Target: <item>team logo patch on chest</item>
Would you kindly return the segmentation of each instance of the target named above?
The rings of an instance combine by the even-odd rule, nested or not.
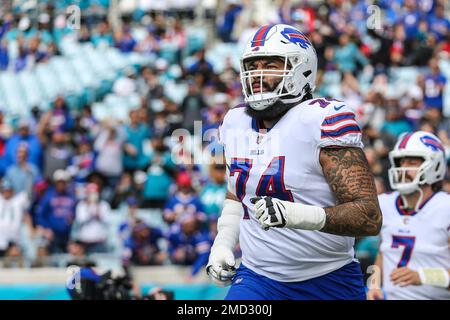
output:
[[[264,136],[262,135],[258,135],[256,141],[257,144],[260,144],[262,141]]]

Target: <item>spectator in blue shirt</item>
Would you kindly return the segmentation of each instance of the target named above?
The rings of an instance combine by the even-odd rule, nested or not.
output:
[[[10,30],[13,25],[14,20],[14,16],[12,13],[8,12],[4,15],[2,24],[0,27],[0,39]]]
[[[49,188],[45,194],[38,209],[37,216],[38,233],[44,236],[49,243],[49,253],[67,253],[67,246],[71,229],[75,216],[76,199],[73,193],[69,188],[70,178],[70,174],[64,170],[56,170],[53,176],[54,187]]]
[[[421,16],[419,9],[417,11],[416,0],[406,0],[404,6],[404,12],[399,18],[398,23],[403,24],[407,40],[411,40],[415,38],[418,30],[419,23]]]
[[[42,168],[42,149],[40,141],[37,136],[31,133],[30,126],[30,122],[24,118],[19,121],[18,129],[17,133],[12,136],[6,143],[5,159],[5,163],[6,167],[16,163],[16,159],[17,151],[20,145],[25,145],[28,151],[29,161],[35,165],[39,168]]]
[[[28,51],[23,45],[19,45],[18,54],[14,62],[14,70],[15,72],[19,72],[23,70],[27,67],[28,61]]]
[[[137,42],[136,41],[133,37],[131,33],[131,31],[129,27],[125,27],[121,32],[119,31],[115,36],[115,46],[123,53],[128,53],[133,52]]]
[[[37,227],[37,212],[41,211],[39,210],[40,207],[42,203],[42,200],[46,194],[46,192],[49,187],[47,181],[41,178],[35,183],[33,190],[33,196],[31,199],[30,213],[32,220],[33,227]]]
[[[8,68],[9,62],[8,48],[7,41],[6,39],[1,39],[0,37],[0,70],[5,70]]]
[[[49,58],[49,56],[47,52],[40,50],[41,39],[39,36],[35,36],[29,40],[28,43],[28,53],[29,57],[33,64],[43,62]]]
[[[94,172],[95,166],[95,154],[92,150],[92,144],[85,136],[79,143],[77,150],[77,154],[71,158],[69,170],[70,170],[74,178],[75,182],[81,184],[86,183],[88,178],[90,174]]]
[[[54,101],[52,110],[45,113],[41,118],[39,125],[39,131],[43,134],[49,135],[53,132],[58,130],[63,132],[67,132],[71,130],[75,125],[75,121],[70,112],[64,97],[58,96]]]
[[[206,50],[204,49],[200,49],[196,54],[197,61],[188,67],[188,74],[193,75],[200,74],[203,76],[203,80],[202,84],[204,85],[206,83],[210,80],[213,73],[213,68],[212,64],[208,61],[206,59]]]
[[[233,0],[228,0],[228,6],[226,9],[222,22],[218,27],[218,33],[221,39],[225,42],[233,42],[232,36],[233,30],[236,20],[238,16],[242,10],[242,8],[237,1]]]
[[[187,214],[175,225],[171,227],[168,237],[169,243],[169,256],[172,263],[179,265],[187,265],[192,266],[191,277],[195,276],[207,263],[211,246],[211,240],[207,232],[202,232],[198,220],[194,214]]]
[[[436,108],[442,111],[443,105],[443,94],[444,88],[446,84],[446,78],[441,72],[436,58],[432,58],[429,62],[430,73],[425,76],[424,85],[424,100],[426,108]]]
[[[26,192],[29,199],[32,199],[33,192],[33,188],[35,184],[38,180],[40,176],[40,172],[36,165],[28,161],[28,150],[26,145],[20,145],[17,151],[17,162],[9,167],[6,172],[6,177],[11,183],[15,192]]]
[[[208,130],[213,129],[218,129],[223,119],[225,112],[225,110],[223,106],[219,105],[209,108],[205,111],[206,115],[206,122],[202,127],[202,134],[204,135]]]
[[[125,251],[123,255],[123,260],[124,264],[129,264],[130,262],[137,265],[161,265],[165,262],[167,255],[159,246],[158,242],[164,238],[161,230],[148,226],[143,222],[138,220],[132,229],[131,235],[126,239],[124,244],[125,248]]]
[[[435,8],[434,13],[429,18],[429,27],[430,31],[434,34],[439,42],[444,40],[447,37],[450,32],[450,21],[449,19],[445,17],[445,10],[443,5],[437,5]]]
[[[193,214],[197,216],[200,221],[205,222],[206,218],[204,212],[203,204],[201,202],[198,196],[194,192],[192,187],[191,178],[187,172],[182,172],[177,175],[176,183],[178,188],[178,192],[171,198],[167,202],[164,210],[163,217],[166,223],[171,224],[181,219],[185,215]]]
[[[127,215],[126,220],[121,223],[120,222],[118,233],[119,231],[119,236],[121,240],[125,243],[125,242],[131,235],[132,231],[134,227],[138,222],[139,219],[137,217],[137,211],[139,207],[139,203],[137,198],[133,196],[129,196],[126,200],[127,211]]]

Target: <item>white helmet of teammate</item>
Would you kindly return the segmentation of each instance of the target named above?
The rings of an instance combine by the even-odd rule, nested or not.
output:
[[[308,92],[312,92],[315,88],[315,84],[317,71],[317,55],[311,43],[302,32],[292,26],[284,24],[278,24],[274,25],[267,25],[260,28],[252,35],[246,44],[240,65],[240,74],[245,102],[249,104],[252,109],[259,110],[263,110],[272,105],[279,99],[284,103],[298,103]],[[247,70],[247,63],[251,58],[269,56],[276,56],[284,59],[284,70]],[[260,79],[262,88],[262,81],[264,76],[279,77],[282,79],[273,92],[260,92],[254,93],[251,83],[251,79]]]
[[[445,150],[441,142],[438,137],[431,133],[423,131],[416,131],[418,132],[404,134],[400,137],[394,148],[389,154],[391,165],[389,172],[389,176],[390,184],[393,189],[397,190],[402,194],[409,194],[420,189],[420,185],[426,184],[430,185],[444,179],[446,171],[445,154]],[[425,160],[420,166],[416,168],[400,167],[400,159],[404,157],[419,157]],[[406,181],[406,171],[418,171],[413,181]]]

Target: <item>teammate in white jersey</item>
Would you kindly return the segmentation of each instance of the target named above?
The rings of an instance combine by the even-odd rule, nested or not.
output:
[[[228,171],[228,193],[218,225],[218,233],[211,251],[207,271],[213,281],[221,285],[232,284],[226,299],[365,299],[363,278],[359,264],[354,258],[354,236],[378,235],[382,220],[372,176],[362,149],[361,132],[353,112],[345,103],[332,99],[313,99],[317,67],[317,56],[310,42],[301,32],[289,25],[279,24],[263,26],[248,41],[241,63],[241,80],[246,104],[232,109],[227,113],[219,131],[224,148]],[[239,240],[242,253],[242,263],[236,271],[233,250]]]
[[[368,291],[368,299],[450,299],[449,282],[450,258],[450,195],[440,190],[446,172],[445,153],[443,145],[435,135],[422,131],[402,135],[390,155],[391,167],[389,173],[391,188],[397,191],[392,193],[380,195],[379,200],[383,216],[383,221],[380,250],[376,262],[382,274],[382,284],[385,297],[381,289],[375,287]]]

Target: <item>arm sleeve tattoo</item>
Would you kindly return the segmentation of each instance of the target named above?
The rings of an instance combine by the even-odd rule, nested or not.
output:
[[[361,148],[321,148],[320,161],[324,175],[338,202],[335,206],[324,208],[326,215],[326,222],[324,228],[320,231],[338,235],[358,237],[378,234],[381,228],[382,220],[382,215],[380,210],[375,186],[372,174],[370,170],[364,153]]]

